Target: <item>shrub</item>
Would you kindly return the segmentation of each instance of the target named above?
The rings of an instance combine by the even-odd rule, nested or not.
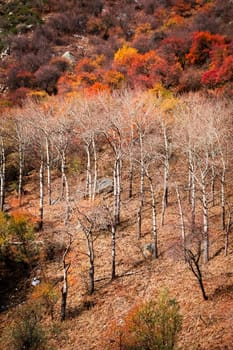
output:
[[[45,332],[40,325],[41,316],[38,307],[29,305],[23,308],[20,313],[20,319],[15,325],[12,332],[12,338],[13,346],[15,350],[36,350],[45,349],[46,338],[45,337]]]
[[[120,326],[116,326],[111,329],[111,333],[106,349],[117,350],[117,349],[126,350],[140,350],[144,349],[149,350],[171,350],[175,349],[178,333],[181,329],[182,318],[180,314],[178,303],[173,299],[170,298],[168,292],[166,291],[159,294],[157,301],[153,300],[150,300],[133,308],[125,318]]]
[[[182,93],[183,92],[188,92],[192,91],[194,92],[200,90],[201,86],[202,86],[201,81],[201,71],[198,70],[191,67],[191,68],[186,69],[183,73],[180,78],[178,89],[178,92]]]
[[[44,90],[49,94],[55,94],[57,93],[57,89],[56,84],[61,74],[61,73],[55,66],[49,65],[45,65],[41,67],[40,68],[35,74],[37,82],[38,87],[42,90]]]
[[[41,307],[45,313],[49,314],[52,320],[53,320],[54,314],[54,307],[58,300],[58,296],[52,284],[48,282],[44,282],[37,286],[34,290],[32,294],[32,298],[36,301],[40,303]]]

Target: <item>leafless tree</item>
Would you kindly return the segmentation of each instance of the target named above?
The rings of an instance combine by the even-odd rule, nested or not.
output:
[[[100,214],[98,208],[93,204],[91,204],[86,207],[80,208],[82,207],[76,207],[77,213],[78,223],[81,229],[81,230],[85,237],[87,249],[85,254],[88,256],[89,264],[89,281],[90,279],[89,288],[89,294],[93,294],[95,287],[95,250],[94,243],[98,237],[99,231],[98,232]]]
[[[71,265],[71,261],[67,263],[67,256],[71,248],[71,247],[73,240],[73,236],[69,233],[67,233],[67,234],[69,238],[65,251],[62,258],[63,272],[63,285],[61,291],[62,298],[61,303],[61,321],[64,321],[66,318],[67,296],[68,296],[68,272]]]

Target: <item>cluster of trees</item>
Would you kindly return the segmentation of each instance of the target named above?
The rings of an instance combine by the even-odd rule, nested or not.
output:
[[[84,1],[72,1],[62,5],[60,1],[58,5],[46,0],[45,9],[56,11],[46,22],[36,26],[31,34],[23,33],[4,39],[10,52],[9,58],[4,60],[3,67],[5,74],[5,84],[9,90],[9,100],[13,103],[20,103],[22,99],[29,95],[34,91],[44,91],[49,94],[65,93],[69,91],[75,91],[85,88],[92,93],[105,90],[112,90],[123,86],[150,88],[158,81],[166,87],[178,92],[196,91],[205,88],[217,89],[223,93],[232,94],[232,40],[229,29],[231,25],[229,17],[232,12],[232,6],[228,0],[211,2],[199,1],[185,2],[180,0],[164,2],[147,0],[136,3],[132,1],[125,1],[123,11],[115,2],[110,6],[102,1],[94,1],[91,5]],[[77,53],[79,60],[74,68],[54,50],[54,46],[68,45],[74,33],[83,35],[89,38],[91,50],[88,58],[81,59],[79,49]],[[134,23],[133,14],[138,18],[137,24]]]
[[[63,257],[64,277],[64,302],[62,314],[64,319],[68,286],[67,279],[70,263],[67,263],[67,255],[72,247],[73,231],[69,232],[69,228],[75,218],[79,223],[79,229],[87,243],[87,255],[89,263],[89,293],[93,293],[95,286],[95,243],[101,230],[109,230],[111,234],[111,279],[117,277],[116,244],[118,228],[121,223],[122,198],[136,201],[137,205],[134,215],[137,219],[138,235],[139,240],[143,235],[145,206],[151,207],[151,237],[154,258],[158,258],[160,254],[158,243],[158,227],[166,224],[166,211],[169,204],[171,193],[176,193],[178,206],[177,214],[181,229],[181,244],[184,260],[188,261],[202,287],[202,276],[199,268],[200,254],[206,264],[209,260],[211,236],[210,229],[212,224],[209,213],[212,207],[219,206],[221,213],[222,231],[225,238],[225,255],[228,251],[232,211],[228,188],[229,183],[230,151],[232,146],[231,125],[232,104],[227,100],[222,101],[203,97],[199,95],[188,95],[179,100],[174,99],[168,92],[162,90],[164,95],[158,96],[157,92],[148,93],[124,91],[112,94],[100,94],[96,96],[78,96],[60,100],[51,98],[43,103],[28,101],[23,108],[9,109],[1,119],[1,141],[0,196],[2,211],[9,186],[8,174],[14,157],[15,177],[17,184],[18,201],[20,206],[27,172],[34,170],[38,183],[38,229],[43,230],[45,197],[49,206],[60,200],[64,205],[63,219],[68,231],[69,240]],[[106,176],[112,176],[113,192],[102,201],[98,201],[98,180]],[[70,179],[74,176],[79,176],[80,172],[86,173],[85,180],[74,190],[70,191]],[[60,178],[60,194],[53,192],[52,177],[55,168],[59,170]],[[109,164],[103,165],[101,159],[104,148],[109,154]]]

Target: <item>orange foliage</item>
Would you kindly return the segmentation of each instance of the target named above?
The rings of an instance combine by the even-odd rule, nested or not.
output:
[[[105,72],[103,80],[112,88],[115,89],[121,88],[123,83],[125,80],[125,75],[120,72],[116,70],[109,70]]]
[[[226,39],[222,36],[217,34],[214,35],[208,32],[195,32],[193,36],[193,40],[191,48],[189,52],[186,56],[187,60],[192,64],[196,64],[200,65],[205,63],[210,56],[210,53],[213,47],[217,45],[223,45]]]
[[[182,25],[184,22],[184,18],[182,16],[178,15],[174,15],[172,16],[165,22],[164,27],[166,28],[170,28],[175,26]]]
[[[110,90],[109,86],[100,82],[95,82],[94,84],[89,87],[85,89],[85,93],[86,92],[90,95],[94,95],[99,93],[102,92],[110,92]]]
[[[140,36],[140,34],[151,34],[152,32],[151,24],[146,22],[147,23],[143,23],[138,26],[135,30],[135,37]]]

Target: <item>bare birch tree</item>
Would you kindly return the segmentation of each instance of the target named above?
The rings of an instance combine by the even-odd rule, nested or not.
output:
[[[67,233],[69,238],[65,251],[62,258],[63,272],[63,285],[61,291],[62,300],[61,301],[61,311],[60,318],[61,316],[61,321],[65,321],[66,317],[67,300],[68,294],[68,272],[71,265],[71,261],[67,263],[67,256],[70,251],[73,240],[73,238],[71,234],[69,233]]]

